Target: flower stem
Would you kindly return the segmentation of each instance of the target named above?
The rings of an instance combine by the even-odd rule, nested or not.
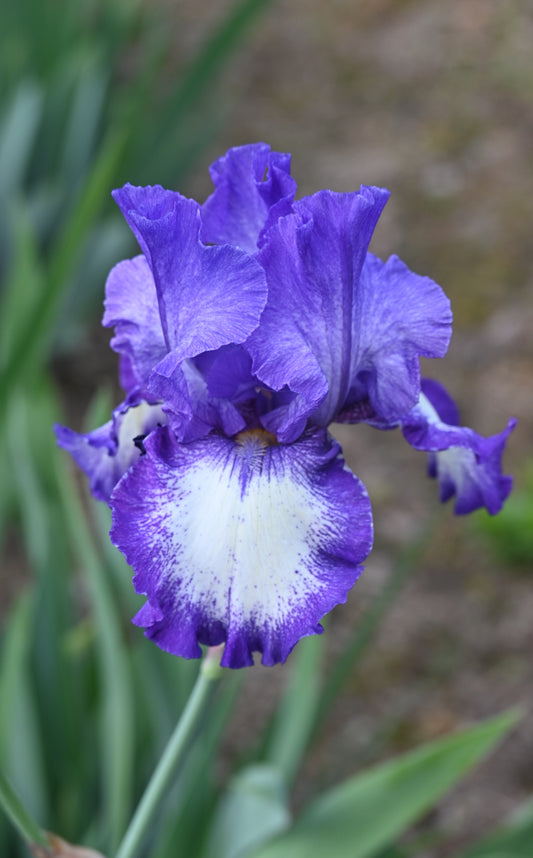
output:
[[[36,844],[45,847],[49,847],[49,840],[45,833],[32,818],[0,769],[0,804],[11,821],[28,844]]]
[[[199,720],[207,709],[212,693],[223,670],[220,666],[220,653],[217,648],[211,648],[202,662],[199,674],[189,699],[135,812],[116,855],[116,858],[134,858],[141,846],[144,837],[173,778],[189,747]]]

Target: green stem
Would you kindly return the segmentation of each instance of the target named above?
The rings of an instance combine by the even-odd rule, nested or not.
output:
[[[50,844],[45,833],[32,818],[0,769],[0,804],[4,809],[8,817],[28,844],[37,844],[47,848]]]
[[[172,780],[180,764],[188,751],[199,721],[206,711],[213,691],[222,673],[219,663],[219,656],[210,650],[201,665],[200,671],[191,695],[146,789],[132,819],[115,858],[133,858],[138,853],[145,835]]]

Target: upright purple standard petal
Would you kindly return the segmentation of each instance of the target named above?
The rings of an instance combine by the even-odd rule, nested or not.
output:
[[[405,438],[415,449],[429,451],[428,469],[430,476],[438,478],[440,490],[440,498],[443,502],[456,495],[455,510],[456,514],[465,514],[483,506],[492,514],[497,514],[512,489],[512,478],[502,474],[501,461],[507,440],[517,421],[511,417],[506,428],[499,434],[486,438],[466,427],[459,426],[458,412],[455,404],[441,384],[424,378],[419,402],[401,422]]]
[[[159,187],[140,188],[127,185],[113,195],[140,243],[153,276],[166,351],[153,366],[146,386],[151,394],[165,401],[169,411],[175,415],[174,425],[180,440],[191,440],[204,435],[218,423],[209,423],[208,414],[210,407],[204,394],[195,402],[194,391],[202,392],[202,385],[191,368],[187,369],[184,362],[204,352],[243,342],[256,327],[267,299],[267,287],[263,269],[248,253],[227,245],[220,247],[203,245],[199,236],[201,224],[200,207],[196,202]],[[138,356],[141,350],[128,331],[127,342],[121,341],[121,347],[128,350],[128,369],[134,368],[133,352]],[[155,339],[146,332],[150,346],[143,340],[142,369],[146,369],[157,351],[151,347]],[[216,408],[214,413],[224,412],[223,426],[237,426],[231,406]],[[121,292],[118,311],[119,315],[124,301]]]
[[[132,386],[145,387],[153,367],[166,355],[168,351],[161,324],[156,288],[150,268],[144,256],[140,255],[132,259],[122,261],[112,269],[107,279],[106,288],[105,310],[102,324],[107,327],[115,327],[115,335],[111,341],[111,347],[126,358],[128,373],[127,390]],[[126,373],[122,372],[122,378],[126,378]]]
[[[232,148],[215,162],[209,170],[216,189],[202,207],[202,228],[201,237],[204,242],[217,244],[228,243],[253,253],[257,250],[259,237],[273,207],[283,201],[286,205],[283,213],[288,212],[296,191],[296,184],[290,173],[290,155],[271,151],[267,144],[259,143]]]
[[[188,658],[201,655],[199,644],[216,645],[225,642],[223,666],[240,667],[252,664],[254,651],[260,651],[265,665],[283,662],[300,637],[321,632],[320,619],[338,603],[344,602],[372,545],[371,509],[363,484],[345,468],[338,445],[322,430],[315,430],[290,446],[278,445],[272,435],[260,429],[244,432],[233,440],[217,435],[188,445],[177,444],[167,428],[155,430],[146,441],[147,455],[139,459],[117,487],[112,499],[113,521],[111,536],[135,570],[134,586],[149,599],[135,620],[162,649]]]
[[[246,344],[253,358],[253,370],[260,379],[277,391],[286,386],[297,395],[287,404],[273,410],[263,423],[268,430],[276,431],[282,441],[288,442],[296,438],[305,420],[325,426],[356,403],[366,399],[387,420],[400,417],[416,402],[420,389],[419,356],[440,357],[446,352],[451,332],[451,314],[448,299],[432,280],[414,275],[396,256],[383,263],[366,250],[389,192],[364,186],[358,194],[319,193],[293,204],[295,214],[281,219],[269,232],[259,258],[265,268],[270,296],[259,326]]]
[[[127,185],[112,194],[135,234],[147,259],[155,281],[163,331],[170,355],[168,364],[160,368],[160,373],[170,378],[180,361],[227,344],[243,342],[256,327],[266,302],[267,290],[263,271],[257,262],[246,253],[233,247],[204,246],[199,237],[201,222],[199,204],[176,193],[159,187],[141,188]]]
[[[263,383],[277,391],[287,386],[296,395],[292,401],[274,410],[264,421],[265,428],[276,432],[282,441],[289,442],[298,437],[307,419],[327,398],[329,414],[322,424],[327,424],[341,405],[348,388],[355,298],[369,242],[380,214],[388,197],[388,191],[362,186],[360,193],[342,194],[324,191],[294,203],[295,214],[280,219],[270,230],[259,258],[266,271],[269,290],[268,302],[259,326],[246,344],[253,358],[253,370]]]

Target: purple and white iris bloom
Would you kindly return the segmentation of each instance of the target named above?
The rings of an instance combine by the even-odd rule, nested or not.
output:
[[[259,143],[232,149],[210,168],[216,190],[203,205],[160,187],[124,187],[113,194],[143,253],[114,267],[107,280],[104,325],[116,328],[111,344],[120,356],[120,377],[127,396],[108,424],[85,436],[57,426],[58,441],[88,474],[94,495],[110,503],[113,513],[111,537],[135,571],[134,587],[148,599],[134,619],[161,648],[182,657],[200,657],[201,645],[225,645],[221,665],[235,668],[252,664],[255,650],[267,666],[284,661],[300,637],[321,632],[320,619],[348,595],[373,544],[371,507],[364,485],[345,465],[339,445],[327,432],[330,422],[366,422],[381,429],[399,426],[410,445],[429,453],[429,473],[439,479],[441,500],[456,495],[456,512],[465,513],[481,506],[497,513],[511,488],[511,480],[500,473],[502,452],[514,421],[499,435],[486,439],[459,425],[454,404],[440,385],[420,378],[419,357],[443,357],[449,344],[452,318],[448,299],[433,280],[413,274],[396,256],[383,263],[367,250],[389,192],[364,185],[359,192],[343,194],[324,191],[296,201],[289,157]]]

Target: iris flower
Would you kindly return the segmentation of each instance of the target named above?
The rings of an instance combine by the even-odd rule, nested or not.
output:
[[[373,540],[371,505],[363,482],[346,467],[340,446],[327,431],[331,422],[367,423],[381,430],[400,427],[409,445],[429,453],[429,473],[438,479],[442,501],[455,494],[455,511],[462,514],[482,506],[496,514],[511,489],[511,479],[501,473],[501,456],[514,421],[501,433],[487,439],[460,425],[454,403],[440,384],[420,378],[419,357],[442,358],[450,340],[452,316],[448,299],[435,281],[411,272],[396,255],[383,262],[367,250],[389,192],[364,185],[358,192],[341,194],[325,190],[296,201],[289,157],[261,143],[231,149],[210,168],[215,190],[203,205],[162,187],[123,186],[113,196],[140,245],[141,255],[118,263],[108,277],[103,324],[116,330],[110,346],[120,355],[120,379],[126,395],[106,425],[84,436],[56,426],[58,440],[88,475],[94,495],[112,506],[112,539],[134,569],[134,588],[147,599],[133,620],[161,648],[182,657],[199,657],[202,645],[225,645],[221,665],[236,668],[252,664],[258,650],[265,665],[283,662],[301,637],[322,632],[320,621],[336,604],[343,603],[361,572]]]

